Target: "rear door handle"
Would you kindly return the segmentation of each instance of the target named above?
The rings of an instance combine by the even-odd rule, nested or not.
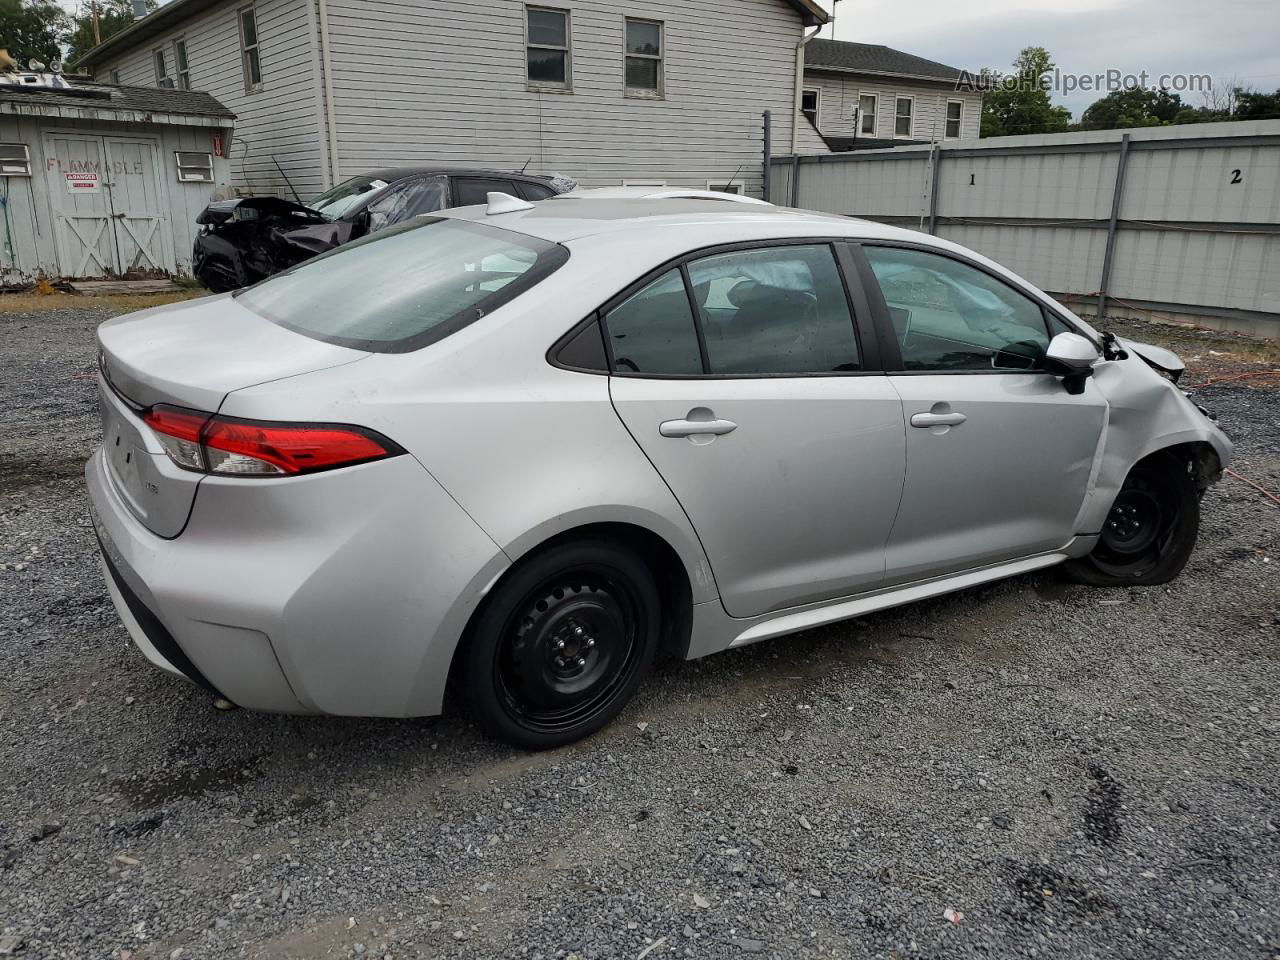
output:
[[[967,417],[963,413],[953,412],[951,413],[918,413],[911,416],[910,422],[913,427],[922,428],[928,428],[938,426],[951,426],[958,425],[966,421]]]
[[[726,434],[733,431],[738,426],[735,422],[724,419],[698,420],[679,419],[662,422],[659,427],[661,436],[671,438],[684,438],[698,436],[717,436]]]

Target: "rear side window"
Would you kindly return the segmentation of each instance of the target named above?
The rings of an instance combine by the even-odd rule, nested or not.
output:
[[[702,366],[695,324],[683,280],[678,268],[664,274],[609,312],[606,317],[609,344],[615,370],[621,373],[676,375],[702,374]]]
[[[555,195],[555,191],[549,187],[545,185],[522,181],[517,184],[525,200],[537,201],[549,198]]]
[[[379,352],[407,352],[444,338],[525,292],[567,262],[569,252],[558,244],[484,224],[441,218],[422,218],[380,232],[303,263],[237,294],[237,302],[272,322],[313,338],[357,349]]]
[[[785,245],[722,254],[691,262],[687,268],[701,320],[710,374],[795,374],[857,371],[861,368],[852,315],[831,247],[824,245]]]
[[[487,203],[487,193],[492,192],[499,192],[515,196],[515,187],[511,180],[480,178],[458,178],[454,180],[455,206],[465,206]]]

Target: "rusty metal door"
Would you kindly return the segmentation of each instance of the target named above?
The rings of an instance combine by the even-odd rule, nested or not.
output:
[[[67,277],[92,277],[112,275],[119,271],[110,196],[105,186],[105,150],[102,137],[51,133],[45,136],[46,173],[54,217],[54,229],[60,273]]]
[[[169,239],[168,216],[161,184],[156,141],[147,138],[105,137],[107,185],[111,206],[119,273],[133,277],[167,275],[175,270],[174,256]]]

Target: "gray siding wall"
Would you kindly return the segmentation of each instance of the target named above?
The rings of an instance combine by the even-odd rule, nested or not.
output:
[[[118,70],[122,84],[157,86],[152,51],[163,46],[172,75],[174,67],[173,41],[185,38],[192,88],[210,93],[237,115],[234,139],[229,148],[234,186],[242,192],[288,195],[286,184],[276,166],[277,161],[304,200],[326,186],[318,96],[318,78],[313,61],[313,35],[314,11],[310,0],[257,0],[256,7],[263,83],[261,90],[247,93],[242,66],[238,12],[246,3],[228,2],[201,13],[182,26],[150,40],[95,69],[96,79],[110,83],[113,68]]]
[[[964,103],[961,126],[961,139],[977,138],[979,134],[982,93],[957,91],[919,82],[827,73],[806,69],[804,87],[820,91],[819,129],[825,134],[835,136],[863,136],[855,127],[854,114],[862,94],[877,96],[876,139],[890,139],[894,137],[895,102],[898,96],[914,97],[912,139],[928,141],[945,139],[945,105],[948,100],[959,100]]]
[[[192,245],[197,229],[195,218],[212,197],[219,183],[226,185],[230,173],[225,160],[214,160],[215,184],[178,181],[174,151],[208,152],[213,128],[133,123],[113,123],[0,115],[0,142],[27,144],[30,156],[32,177],[9,176],[0,179],[7,215],[4,232],[0,234],[0,271],[6,279],[23,279],[40,275],[56,277],[63,273],[58,257],[53,191],[65,191],[55,160],[45,154],[45,134],[55,132],[112,137],[140,137],[157,141],[161,211],[169,217],[158,233],[162,249],[179,273],[189,274]]]
[[[989,139],[937,147],[936,233],[997,260],[1043,289],[1060,294],[1090,296],[1099,290],[1122,135],[1131,135],[1108,293],[1115,310],[1125,311],[1127,300],[1169,305],[1168,312],[1210,317],[1232,310],[1241,321],[1236,328],[1276,336],[1280,326],[1280,119]],[[928,229],[933,171],[930,147],[916,146],[842,154],[799,164],[798,205],[837,214],[865,217],[923,230]],[[776,196],[790,197],[793,170],[790,158],[774,164],[771,184]]]
[[[664,180],[670,185],[705,188],[708,182],[726,183],[736,172],[753,196],[761,193],[762,110],[772,110],[775,151],[790,151],[795,45],[803,33],[799,16],[781,0],[730,0],[693,4],[676,0],[647,0],[637,3],[608,0],[551,0],[544,4],[571,11],[573,92],[541,93],[527,89],[524,4],[510,0],[433,0],[328,0],[340,172],[345,176],[389,164],[441,162],[519,168],[528,160],[530,172],[561,172],[588,186],[616,185],[625,180]],[[624,96],[624,15],[664,21],[665,98],[657,100]],[[808,136],[801,149],[815,150],[816,138]]]

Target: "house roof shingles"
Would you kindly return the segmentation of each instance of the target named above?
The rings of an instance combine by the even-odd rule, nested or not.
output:
[[[49,107],[80,107],[122,113],[163,114],[235,119],[235,114],[208,93],[190,90],[115,85],[92,82],[75,77],[67,77],[71,89],[0,84],[0,101]]]
[[[960,69],[903,52],[883,45],[821,39],[814,39],[805,47],[805,67],[811,69],[829,69],[838,71],[901,76],[947,81],[957,81],[963,73]]]

